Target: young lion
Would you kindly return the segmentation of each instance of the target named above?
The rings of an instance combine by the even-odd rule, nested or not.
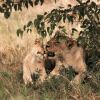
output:
[[[71,66],[75,71],[76,72],[78,73],[75,77],[73,81],[77,84],[79,84],[81,80],[81,79],[86,71],[86,65],[84,59],[84,52],[82,48],[83,47],[79,47],[75,44],[72,44],[74,45],[70,48],[69,49],[67,45],[66,44],[66,43],[55,42],[57,41],[53,39],[52,40],[48,42],[49,46],[47,50],[50,51],[55,52],[55,57],[52,58],[55,59],[56,63],[56,64],[55,68],[51,71],[50,76],[55,75],[59,75],[62,68],[63,70],[63,67],[68,68]],[[50,58],[49,56],[48,58]]]
[[[25,83],[25,84],[32,83],[34,83],[32,81],[32,77],[31,76],[36,73],[39,73],[40,76],[39,77],[42,83],[45,79],[46,75],[44,64],[44,55],[43,57],[44,52],[43,48],[42,48],[40,40],[36,39],[38,40],[36,40],[31,52],[28,54],[27,55],[24,60],[23,63],[23,79]]]

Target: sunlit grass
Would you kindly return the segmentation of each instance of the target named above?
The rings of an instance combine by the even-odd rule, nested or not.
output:
[[[72,80],[72,76],[70,76],[70,74],[74,76],[73,71],[67,72],[67,74],[64,70],[62,74],[66,77],[59,76],[61,77],[54,77],[49,80],[46,81],[42,84],[35,83],[32,85],[27,86],[23,83],[22,76],[22,65],[23,59],[26,55],[31,49],[34,42],[34,35],[33,33],[29,35],[26,34],[22,39],[17,37],[10,36],[5,39],[3,38],[1,38],[2,45],[0,47],[0,100],[100,100],[95,98],[99,98],[100,94],[100,73],[98,69],[96,72],[89,72],[91,77],[87,79],[85,79],[79,86],[71,85],[70,83],[71,78]],[[18,42],[15,41],[18,40]],[[68,76],[68,80],[67,78]]]
[[[33,13],[32,9],[27,10],[28,12],[27,14],[25,9],[23,12],[19,12],[15,13],[7,20],[3,18],[0,19],[1,20],[0,23],[0,100],[100,100],[100,73],[98,69],[95,73],[91,71],[91,78],[87,79],[84,80],[84,83],[82,83],[78,86],[76,86],[70,85],[69,81],[63,77],[55,77],[49,80],[44,82],[43,84],[39,85],[35,83],[33,85],[29,86],[25,86],[22,79],[22,64],[23,60],[26,55],[31,49],[33,45],[34,41],[35,38],[37,37],[36,32],[33,28],[33,32],[30,34],[25,33],[23,37],[24,38],[17,37],[16,32],[17,28],[20,28],[29,21],[35,19],[32,17],[36,16],[37,13],[44,12],[44,10],[51,9],[51,8],[50,4],[48,8],[44,7],[44,9],[39,11],[38,8],[34,12],[34,14],[31,13]],[[68,73],[68,77],[70,77],[69,75]],[[18,14],[21,13],[21,15]]]

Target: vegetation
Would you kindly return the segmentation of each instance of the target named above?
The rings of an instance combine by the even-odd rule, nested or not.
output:
[[[57,26],[62,20],[64,24],[67,21],[73,24],[75,19],[76,14],[78,16],[78,20],[81,24],[82,30],[80,34],[78,39],[76,40],[78,44],[82,46],[85,49],[86,53],[87,72],[87,76],[79,86],[74,86],[68,81],[73,78],[74,74],[73,70],[72,69],[68,70],[64,69],[62,73],[63,76],[55,77],[51,79],[46,81],[42,84],[38,84],[37,82],[34,82],[34,85],[25,86],[22,80],[22,71],[20,68],[22,65],[22,61],[25,56],[28,49],[28,47],[25,48],[16,46],[17,47],[13,50],[8,48],[8,51],[4,53],[0,53],[0,65],[2,68],[0,67],[0,100],[68,100],[99,100],[100,98],[100,47],[99,49],[100,43],[100,9],[96,3],[94,2],[90,2],[89,0],[86,2],[82,3],[81,0],[75,0],[80,3],[79,4],[75,6],[68,5],[68,7],[67,8],[59,7],[59,9],[54,9],[50,12],[45,12],[45,13],[41,15],[37,15],[37,17],[34,21],[30,21],[20,29],[17,30],[17,36],[21,36],[23,39],[24,32],[32,32],[32,27],[33,29],[34,25],[37,30],[38,34],[44,38],[48,35],[51,36],[53,32]],[[1,6],[0,7],[0,12],[4,14],[5,18],[9,18],[14,8],[16,10],[14,11],[23,10],[25,6],[26,8],[36,5],[39,3],[43,4],[44,0],[35,0],[34,2],[31,0],[20,0],[20,2],[12,2],[12,0],[6,0],[6,2],[3,2]],[[63,28],[65,27],[61,27],[58,29],[65,34],[67,34],[67,29]],[[6,58],[5,54],[7,55],[10,54],[8,58]],[[48,26],[46,26],[46,23],[48,23]],[[73,30],[77,31],[77,28]],[[56,2],[58,0],[55,0],[55,4]],[[68,79],[66,77],[67,75]],[[7,46],[6,49],[7,51]]]

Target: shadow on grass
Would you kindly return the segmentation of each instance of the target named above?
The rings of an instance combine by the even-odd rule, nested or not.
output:
[[[0,100],[93,100],[93,98],[95,98],[100,95],[100,86],[99,81],[96,80],[96,76],[94,74],[92,78],[85,79],[83,83],[82,83],[78,86],[77,86],[70,84],[70,80],[65,77],[61,76],[57,77],[53,77],[50,79],[45,81],[44,83],[40,84],[39,84],[36,82],[35,81],[33,85],[27,85],[29,86],[24,85],[22,78],[22,73],[23,72],[19,71],[15,73],[7,72],[0,72]]]

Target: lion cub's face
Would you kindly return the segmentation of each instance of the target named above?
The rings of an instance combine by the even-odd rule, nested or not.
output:
[[[44,54],[44,50],[42,46],[40,41],[38,40],[37,42],[36,40],[32,49],[32,54],[36,56],[36,58],[44,59],[43,58]]]
[[[39,79],[40,79],[42,83],[45,79],[46,75],[44,64],[44,59],[43,61],[44,55],[44,49],[42,47],[40,42],[39,41],[35,41],[35,43],[33,47],[31,52],[28,54],[27,55],[24,60],[23,65],[23,79],[25,83],[25,84],[32,83],[32,81],[33,81],[31,76],[37,73],[38,71],[39,75]]]

